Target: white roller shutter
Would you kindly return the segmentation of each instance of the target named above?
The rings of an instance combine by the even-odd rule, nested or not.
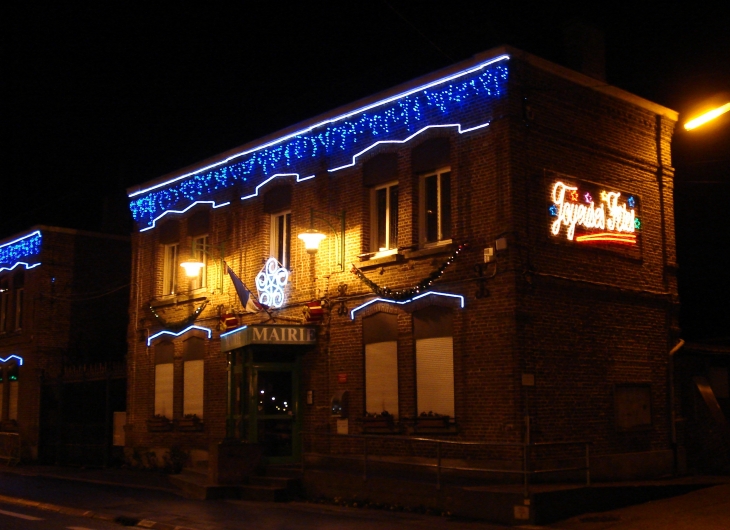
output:
[[[455,415],[454,396],[453,345],[453,340],[451,336],[421,339],[416,341],[416,366],[417,388],[417,402],[418,414],[431,412],[452,417]]]
[[[204,382],[204,361],[201,359],[197,360],[184,361],[184,386],[183,409],[183,415],[194,414],[201,418],[203,417]]]
[[[173,363],[165,363],[155,365],[155,415],[160,415],[169,418],[173,418]]]
[[[392,341],[365,344],[365,365],[366,413],[381,413],[387,410],[393,417],[398,417],[398,377],[397,354],[397,341]]]

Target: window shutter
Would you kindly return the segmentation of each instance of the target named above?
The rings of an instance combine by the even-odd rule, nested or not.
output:
[[[453,342],[452,336],[421,339],[416,341],[416,358],[417,400],[418,414],[431,412],[454,417],[455,413],[454,402]]]
[[[202,359],[198,360],[185,361],[183,366],[184,374],[184,385],[183,414],[194,414],[201,418],[203,417],[204,361]]]
[[[381,413],[387,410],[393,417],[398,417],[398,378],[397,355],[397,342],[393,341],[365,344],[365,369],[366,379],[365,383],[366,393],[366,413]]]
[[[172,418],[173,412],[173,363],[165,363],[155,365],[155,414]]]

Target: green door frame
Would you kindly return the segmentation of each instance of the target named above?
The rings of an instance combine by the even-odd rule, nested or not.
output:
[[[258,395],[252,389],[258,388],[258,371],[287,372],[291,373],[292,395],[292,407],[293,417],[291,421],[292,451],[291,456],[274,456],[264,457],[263,464],[280,464],[297,463],[301,461],[301,441],[302,409],[300,385],[301,381],[301,356],[297,354],[295,362],[253,362],[253,349],[247,348],[243,351],[241,369],[243,373],[240,382],[240,396],[247,401],[244,408],[249,413],[240,419],[246,423],[244,431],[249,442],[258,444],[258,421],[268,419],[282,419],[281,415],[260,415],[258,409]]]

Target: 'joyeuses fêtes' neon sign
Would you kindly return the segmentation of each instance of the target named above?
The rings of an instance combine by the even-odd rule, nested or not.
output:
[[[552,186],[551,197],[553,203],[548,210],[554,218],[550,226],[551,234],[556,237],[564,233],[566,239],[580,243],[615,243],[632,245],[636,243],[636,231],[641,228],[641,222],[636,213],[637,199],[633,196],[624,197],[620,192],[594,189],[589,191],[588,186],[573,186],[557,180]]]

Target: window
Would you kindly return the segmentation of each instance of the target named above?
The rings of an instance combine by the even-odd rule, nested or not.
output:
[[[291,231],[291,212],[288,211],[275,214],[271,216],[271,247],[270,251],[272,256],[278,260],[285,269],[290,269],[290,253]]]
[[[173,417],[173,384],[174,362],[174,345],[170,342],[160,342],[155,347],[155,376],[154,399],[154,414],[171,418]]]
[[[651,415],[651,387],[647,384],[623,384],[616,386],[614,394],[615,402],[616,424],[618,431],[630,431],[650,429],[652,424]]]
[[[205,341],[197,337],[192,337],[184,342],[183,350],[183,415],[189,415],[194,414],[202,419],[203,417],[204,393],[204,361]]]
[[[10,294],[8,277],[0,279],[0,333],[3,333],[7,331],[7,322],[8,318]]]
[[[7,420],[13,420],[17,421],[18,416],[19,376],[19,365],[15,362],[2,366],[0,364],[0,419]],[[7,403],[7,409],[5,408]]]
[[[15,330],[18,331],[22,329],[23,325],[23,318],[24,296],[24,287],[21,287],[15,290]]]
[[[363,334],[365,346],[365,411],[369,414],[379,414],[385,411],[397,418],[399,414],[398,387],[397,336],[397,315],[382,313],[377,313],[363,320]]]
[[[419,218],[420,240],[421,244],[427,244],[450,241],[451,237],[451,173],[449,167],[436,172],[422,175],[420,179],[420,194],[419,198],[420,212]]]
[[[414,334],[416,345],[416,371],[417,415],[432,413],[451,417],[455,415],[454,394],[453,340],[452,314],[450,310],[436,306],[432,306],[414,313]]]
[[[207,258],[208,254],[205,251],[208,244],[208,239],[207,235],[204,236],[193,238],[192,246],[194,251],[190,257],[204,264],[195,277],[191,278],[190,287],[192,290],[196,289],[205,288],[207,285]]]
[[[372,216],[371,222],[372,230],[371,250],[374,252],[381,252],[393,249],[397,249],[398,241],[398,183],[390,183],[373,189],[372,194],[371,208]]]
[[[177,290],[177,277],[179,265],[178,259],[179,245],[177,244],[169,244],[163,246],[163,289],[162,294],[167,295],[174,294]]]
[[[16,363],[12,363],[5,368],[9,385],[8,402],[8,414],[7,419],[17,421],[18,417],[18,407],[19,385],[19,365]]]

